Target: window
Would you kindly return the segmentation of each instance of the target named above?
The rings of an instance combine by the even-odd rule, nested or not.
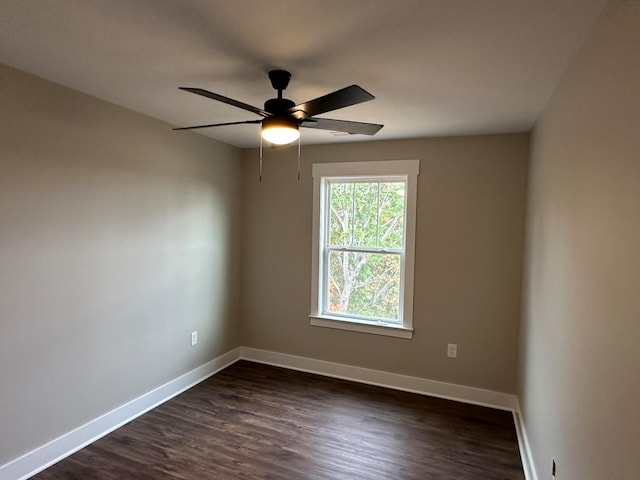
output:
[[[314,195],[312,303],[310,319],[313,325],[407,338],[412,337],[413,282],[418,160],[313,164]]]

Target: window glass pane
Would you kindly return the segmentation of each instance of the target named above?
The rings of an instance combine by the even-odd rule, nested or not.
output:
[[[329,251],[329,267],[328,284],[326,288],[328,296],[327,308],[329,313],[339,313],[399,321],[400,289],[400,273],[401,267],[399,254]]]
[[[329,205],[330,209],[329,230],[329,245],[341,245],[346,246],[351,245],[353,214],[353,193],[354,185],[351,181],[350,183],[331,183],[329,186]]]
[[[403,249],[404,245],[403,232],[404,234],[405,186],[405,182],[386,182],[380,184],[379,217],[378,232],[378,247],[388,248]]]
[[[374,247],[403,249],[404,218],[405,198],[404,200],[405,182],[332,182],[329,187],[330,224],[329,229],[329,245],[338,246]]]
[[[354,202],[355,210],[354,215],[353,246],[377,247],[378,223],[378,193],[380,182],[359,182],[354,185]]]

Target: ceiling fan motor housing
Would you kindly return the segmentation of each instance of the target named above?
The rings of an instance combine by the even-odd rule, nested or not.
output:
[[[295,106],[295,104],[292,100],[281,98],[275,98],[266,101],[264,105],[264,110],[274,115],[278,116],[282,115],[286,115],[289,109]]]

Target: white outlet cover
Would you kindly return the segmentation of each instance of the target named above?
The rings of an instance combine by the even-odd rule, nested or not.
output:
[[[447,349],[447,356],[451,358],[457,358],[457,344],[448,344]]]
[[[191,344],[192,346],[197,344],[198,340],[198,333],[197,331],[193,331],[191,334]]]

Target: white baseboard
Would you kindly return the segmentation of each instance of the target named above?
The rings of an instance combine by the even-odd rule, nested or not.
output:
[[[240,347],[241,359],[327,376],[383,387],[447,399],[504,410],[512,412],[517,435],[520,455],[526,480],[538,480],[517,399],[515,395],[415,377],[397,374],[303,357],[247,347]]]
[[[71,431],[0,467],[0,480],[23,480],[32,476],[141,415],[197,384],[237,361],[240,357],[240,349],[236,348],[197,368],[107,413]]]
[[[247,347],[238,347],[195,369],[71,431],[0,467],[0,480],[25,480],[177,395],[199,383],[223,369],[241,359],[383,387],[464,402],[513,412],[526,480],[537,480],[526,433],[515,395],[370,369]]]
[[[442,398],[509,411],[513,414],[521,460],[526,480],[538,480],[517,397],[515,395],[476,388],[386,372],[297,356],[246,347],[240,347],[241,359],[327,376],[368,384]]]
[[[538,480],[537,472],[536,471],[529,442],[521,412],[519,403],[516,398],[516,408],[514,411],[514,421],[516,428],[521,459],[522,462],[526,480]]]
[[[240,354],[242,359],[312,373],[378,386],[447,399],[504,410],[513,411],[517,408],[516,397],[510,394],[415,377],[347,365],[309,358],[240,346]]]

